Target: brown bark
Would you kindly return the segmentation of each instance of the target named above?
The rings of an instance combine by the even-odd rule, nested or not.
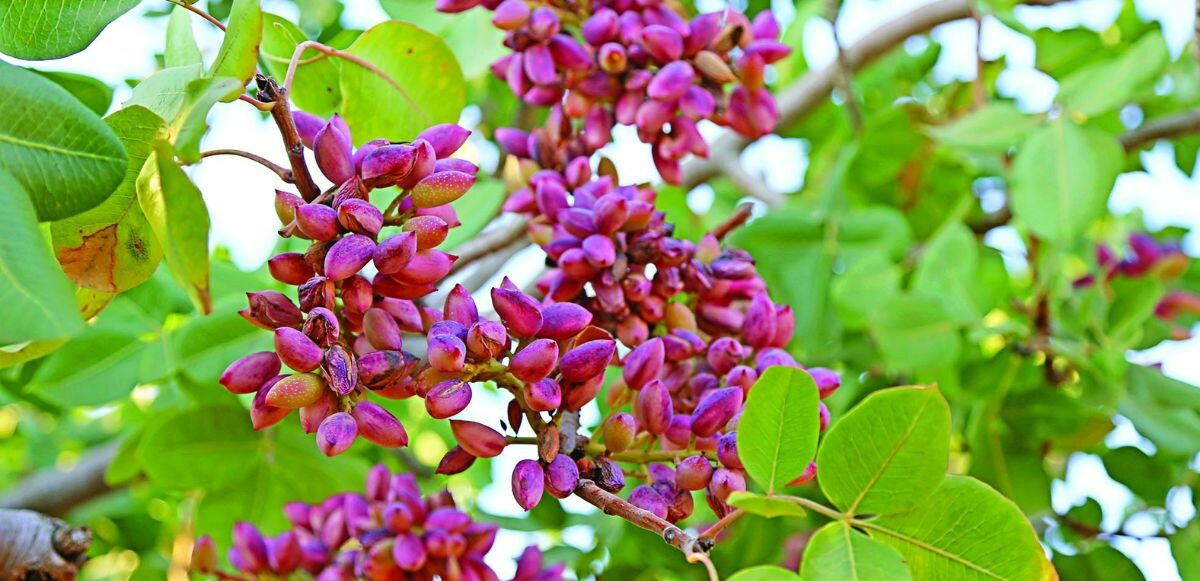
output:
[[[73,580],[86,559],[86,552],[92,540],[89,529],[71,526],[61,520],[30,511],[0,509],[0,581],[46,581]]]

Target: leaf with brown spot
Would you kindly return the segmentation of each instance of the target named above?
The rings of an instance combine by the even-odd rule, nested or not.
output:
[[[136,199],[135,181],[154,142],[167,136],[168,130],[166,123],[151,111],[138,105],[117,112],[104,119],[121,141],[129,155],[129,162],[124,179],[113,194],[98,206],[80,214],[52,223],[51,232],[55,253],[65,273],[83,289],[113,293],[125,291],[143,282],[153,274],[162,258],[162,251]]]

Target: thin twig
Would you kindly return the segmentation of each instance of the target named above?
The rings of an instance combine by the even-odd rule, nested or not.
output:
[[[400,85],[385,72],[369,62],[355,55],[328,46],[316,41],[308,40],[298,44],[294,52],[285,77],[283,87],[285,91],[290,93],[295,74],[303,53],[309,49],[316,50],[326,55],[339,58],[356,64],[374,73],[382,78],[401,94],[413,111],[415,111],[425,125],[433,124],[422,108],[418,106],[404,88]]]
[[[185,9],[203,18],[224,32],[227,30],[226,26],[217,19],[203,10],[193,5],[179,0],[166,0],[170,3]]]
[[[617,516],[638,527],[659,534],[664,541],[688,555],[707,552],[708,544],[692,536],[673,524],[604,490],[591,480],[581,479],[573,493],[601,510],[604,514]]]
[[[692,563],[699,562],[703,564],[707,570],[709,581],[719,581],[719,577],[710,557],[705,553],[690,553],[686,558],[688,562]]]
[[[249,103],[259,110],[266,112],[270,111],[274,105],[273,103],[266,103],[244,94],[238,96],[239,100]]]
[[[840,0],[825,0],[826,18],[831,26],[832,37],[835,46],[838,71],[835,79],[837,88],[842,97],[855,134],[860,134],[863,126],[863,115],[859,106],[857,96],[853,88],[853,69],[843,48],[837,28],[837,22],[840,9]]]
[[[985,75],[985,69],[986,63],[982,54],[982,45],[983,19],[976,7],[973,4],[971,8],[972,13],[972,17],[975,22],[977,31],[975,47],[976,65],[976,76],[972,83],[973,97],[973,103],[976,108],[981,107],[986,104],[987,94]]]
[[[752,216],[753,210],[753,204],[749,203],[743,203],[737,207],[735,211],[724,221],[712,230],[712,234],[716,237],[718,241],[722,240],[731,232],[745,223]]]
[[[289,169],[274,163],[256,154],[236,149],[217,149],[201,152],[200,157],[205,158],[220,155],[231,155],[248,159],[257,163],[276,174],[280,179],[286,183],[294,183],[292,171]]]
[[[287,153],[295,184],[301,195],[307,201],[312,201],[322,194],[313,179],[304,158],[304,147],[299,137],[291,111],[287,91],[280,88],[274,79],[260,75],[257,80],[261,89],[258,99],[274,104],[269,111],[279,130]]]
[[[744,511],[740,509],[735,509],[722,517],[700,535],[700,538],[707,538],[715,540],[718,534],[727,527],[735,522],[745,515]]]
[[[1119,138],[1127,153],[1159,139],[1168,138],[1194,133],[1200,133],[1200,108],[1174,114],[1168,115],[1147,121],[1139,127],[1124,134]]]

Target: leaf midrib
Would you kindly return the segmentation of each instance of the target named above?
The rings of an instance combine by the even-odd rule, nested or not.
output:
[[[49,152],[68,156],[107,161],[119,162],[126,163],[124,159],[84,151],[69,149],[46,143],[36,142],[18,138],[9,134],[0,133],[0,142],[6,142],[21,147]]]
[[[1006,581],[1006,578],[963,557],[894,530],[879,525],[869,521],[853,520],[855,525],[880,532],[886,534],[964,566],[991,578]]]
[[[884,460],[862,489],[846,512],[851,515],[856,514],[857,509],[868,493],[877,482],[894,457],[911,436],[919,422],[932,398],[926,397],[921,406],[913,416],[910,424],[903,435],[892,448]]]

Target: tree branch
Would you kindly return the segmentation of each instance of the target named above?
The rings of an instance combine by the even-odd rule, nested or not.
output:
[[[80,567],[86,560],[86,553],[91,541],[91,533],[85,528],[72,527],[63,521],[27,510],[0,510],[0,580],[75,580]]]
[[[111,442],[90,450],[69,470],[63,471],[51,469],[36,473],[24,480],[0,499],[0,509],[27,509],[54,516],[61,516],[76,506],[111,490],[103,478],[108,466],[118,450],[119,442]]]
[[[255,162],[276,174],[280,180],[286,183],[294,183],[292,171],[270,161],[259,155],[244,151],[235,149],[215,149],[201,152],[201,158],[205,158],[220,155],[228,155],[241,157]]]
[[[1159,139],[1175,137],[1191,133],[1200,133],[1200,108],[1192,110],[1149,120],[1142,125],[1122,135],[1120,139],[1122,145],[1128,153]]]
[[[972,2],[968,0],[939,0],[912,10],[907,14],[878,27],[858,42],[843,49],[844,60],[851,72],[857,72],[881,56],[900,45],[909,37],[926,32],[941,24],[970,17]],[[822,69],[808,73],[777,94],[777,100],[780,113],[779,126],[792,125],[813,111],[826,100],[834,88],[839,72],[839,63],[834,63]],[[689,189],[714,177],[722,171],[722,160],[744,148],[750,142],[730,131],[714,142],[709,159],[693,159],[683,164],[682,182],[684,189]],[[1054,4],[1064,0],[1035,0],[1027,4],[1046,5]]]
[[[292,177],[302,197],[310,202],[318,197],[321,193],[314,181],[304,159],[304,147],[299,137],[290,108],[287,91],[280,88],[275,79],[259,75],[257,81],[260,87],[259,99],[265,102],[273,103],[270,113],[280,131],[292,170]]]
[[[599,509],[605,514],[617,516],[638,527],[655,533],[661,536],[665,542],[683,552],[686,557],[696,553],[706,553],[711,546],[709,542],[692,536],[673,524],[645,510],[639,508],[604,490],[591,480],[581,479],[573,493]]]

